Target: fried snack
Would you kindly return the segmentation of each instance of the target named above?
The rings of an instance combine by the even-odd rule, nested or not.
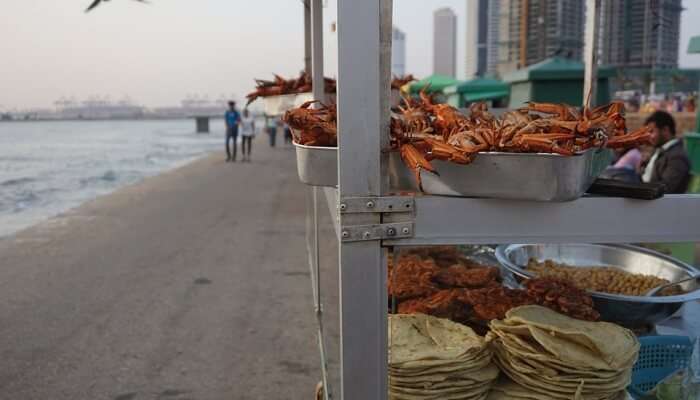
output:
[[[417,313],[429,315],[441,318],[446,318],[452,321],[467,324],[473,317],[470,307],[464,301],[467,290],[463,289],[444,289],[426,297],[416,298],[404,301],[400,303],[397,310],[399,314],[417,314]]]
[[[473,311],[475,318],[485,321],[489,321],[495,319],[501,319],[505,317],[507,311],[515,307],[531,304],[536,304],[534,298],[524,290],[512,289],[500,286],[486,288],[466,291],[464,298],[465,302],[473,307]]]
[[[438,287],[433,281],[434,276],[438,275],[439,267],[430,259],[423,259],[417,255],[405,255],[399,257],[390,269],[388,279],[388,287],[389,297],[394,296],[396,300],[401,301],[413,298],[429,296],[438,291]]]
[[[616,267],[575,267],[549,260],[541,262],[532,259],[528,262],[527,270],[536,273],[538,277],[549,277],[569,280],[577,287],[582,289],[613,294],[636,296],[642,296],[651,289],[670,282],[669,281],[655,276],[630,273]],[[680,293],[680,289],[676,286],[662,291],[659,295],[674,295]]]
[[[497,279],[500,277],[499,268],[486,266],[482,267],[466,268],[458,263],[447,268],[442,269],[438,273],[432,280],[443,287],[472,288],[479,288],[498,285]]]
[[[535,299],[535,303],[580,320],[595,321],[599,320],[600,315],[593,307],[593,302],[591,297],[585,291],[578,288],[569,281],[565,280],[545,277],[531,280],[524,282],[529,295]]]

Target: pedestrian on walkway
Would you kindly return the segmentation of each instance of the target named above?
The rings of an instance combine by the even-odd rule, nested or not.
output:
[[[255,121],[253,116],[249,112],[246,107],[243,111],[243,115],[241,119],[242,150],[243,156],[243,162],[247,161],[250,162],[251,160],[252,140],[255,135]]]
[[[284,136],[285,144],[291,144],[293,140],[292,132],[290,127],[288,126],[290,125],[285,124],[284,127]]]
[[[230,109],[225,113],[226,133],[226,142],[225,142],[227,158],[227,162],[236,162],[237,147],[238,129],[240,122],[240,115],[236,108],[236,104],[233,100],[228,103]],[[229,140],[232,140],[232,153],[229,147]]]
[[[275,147],[276,141],[277,131],[279,122],[277,118],[273,116],[265,116],[266,122],[266,130],[269,137],[269,141],[270,147]]]

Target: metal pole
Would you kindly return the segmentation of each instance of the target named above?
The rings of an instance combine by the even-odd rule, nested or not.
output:
[[[382,175],[381,148],[386,135],[383,129],[388,123],[388,110],[383,109],[384,104],[389,105],[389,72],[391,34],[391,0],[355,0],[338,2],[338,72],[339,186],[339,201],[342,205],[345,198],[381,196],[387,175]],[[387,317],[386,257],[378,241],[345,242],[341,240],[339,247],[341,350],[341,398],[347,400],[384,400],[387,396]],[[351,225],[377,224],[381,222],[378,214],[342,214],[341,228]]]
[[[323,43],[323,9],[322,0],[311,0],[311,13],[312,21],[311,25],[312,47],[311,53],[312,59],[312,73],[313,99],[325,102],[324,62]]]
[[[311,75],[311,15],[310,0],[302,0],[304,8],[304,69],[307,74]]]
[[[590,107],[592,102],[594,105],[596,101],[597,78],[596,41],[601,4],[601,0],[586,0],[585,46],[584,55],[585,66],[584,83],[583,100],[582,104],[586,107]]]

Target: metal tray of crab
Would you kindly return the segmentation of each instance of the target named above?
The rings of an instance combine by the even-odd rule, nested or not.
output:
[[[612,160],[612,149],[630,147],[649,141],[650,134],[646,128],[633,132],[627,132],[621,103],[614,103],[592,109],[542,103],[531,103],[521,109],[509,111],[498,117],[491,114],[483,103],[473,105],[467,114],[445,104],[436,104],[423,94],[420,99],[409,99],[392,118],[391,131],[392,155],[389,169],[391,184],[397,190],[413,189],[436,195],[513,199],[543,201],[568,201],[580,198]]]
[[[290,126],[296,151],[298,174],[301,182],[313,186],[337,186],[338,175],[337,171],[338,157],[336,117],[337,111],[335,104],[326,105],[318,101],[307,101],[298,107],[287,111],[281,119]]]
[[[608,150],[589,149],[573,156],[565,156],[547,153],[514,153],[492,152],[480,153],[468,167],[462,165],[436,159],[431,162],[440,175],[423,169],[418,170],[422,191],[427,194],[452,196],[495,198],[558,202],[574,200],[582,196],[604,169],[609,165],[612,158],[612,152]],[[392,189],[420,191],[414,172],[408,169],[397,154],[393,153],[390,158],[389,171]]]

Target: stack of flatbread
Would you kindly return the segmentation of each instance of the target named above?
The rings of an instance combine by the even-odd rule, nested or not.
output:
[[[501,378],[493,387],[489,400],[603,400],[624,398],[625,390],[631,381],[632,367],[636,361],[640,345],[634,333],[617,325],[605,322],[590,322],[573,319],[540,306],[524,306],[508,310],[505,320],[493,320],[490,325],[491,331],[488,338],[491,342],[495,361],[503,373]]]
[[[498,368],[492,363],[492,354],[484,338],[478,335],[469,327],[444,319],[421,314],[389,315],[389,398],[393,400],[451,400],[455,399],[474,400],[481,400],[486,398],[492,384],[497,378],[499,374]]]

